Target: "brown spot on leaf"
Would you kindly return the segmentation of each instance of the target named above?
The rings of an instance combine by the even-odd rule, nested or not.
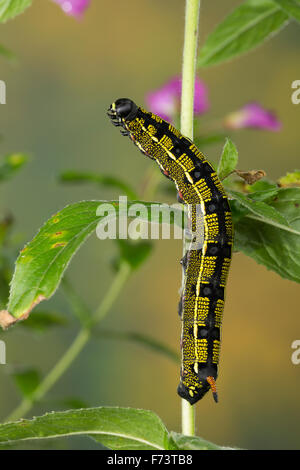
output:
[[[35,299],[37,300],[33,301],[29,308],[20,316],[16,318],[16,317],[12,316],[7,310],[4,310],[0,311],[0,326],[5,330],[17,322],[28,319],[30,313],[37,304],[46,299],[46,297],[42,295],[40,295]]]
[[[67,232],[65,231],[56,231],[58,232],[48,234],[49,238],[54,239],[60,237],[64,237]]]
[[[52,244],[52,248],[63,247],[67,245],[67,242],[61,242],[57,243],[53,245]]]
[[[52,238],[52,239],[64,237],[67,232],[65,231],[67,230],[60,230],[59,232],[49,233],[48,232],[47,237]]]
[[[245,182],[250,185],[254,184],[255,182],[266,176],[266,172],[263,170],[250,170],[245,172],[243,171],[238,170],[234,170],[237,175],[243,179],[244,179]]]
[[[8,311],[4,310],[3,310],[1,311],[0,312],[0,326],[5,330],[10,326],[18,320],[12,316]]]

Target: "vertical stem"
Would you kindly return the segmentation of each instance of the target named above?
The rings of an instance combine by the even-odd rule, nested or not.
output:
[[[198,30],[200,7],[200,0],[186,0],[185,26],[184,37],[183,59],[182,80],[181,115],[181,133],[192,140],[193,138],[193,116],[194,94],[194,89],[196,65],[196,59],[198,36]],[[186,435],[195,435],[195,406],[191,406],[186,400],[182,399],[182,433]],[[187,246],[184,239],[183,244],[184,255]],[[183,273],[182,282],[182,288],[184,284],[184,275]]]
[[[100,322],[105,317],[112,305],[114,301],[118,296],[129,277],[131,273],[131,266],[125,261],[121,261],[121,263],[117,274],[114,280],[96,311],[95,312],[92,319],[92,326]]]
[[[198,27],[200,7],[200,0],[186,0],[185,28],[184,35],[183,61],[182,76],[182,86],[181,109],[181,132],[192,140],[193,138],[193,115],[194,93],[194,87],[196,67],[196,58],[198,38]]]

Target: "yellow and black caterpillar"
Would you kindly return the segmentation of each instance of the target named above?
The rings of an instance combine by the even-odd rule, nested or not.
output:
[[[200,204],[204,225],[204,242],[201,248],[188,250],[181,262],[185,271],[185,284],[179,304],[179,311],[182,321],[182,335],[181,339],[182,355],[182,362],[178,394],[192,404],[202,398],[208,390],[212,390],[215,401],[218,400],[215,383],[217,378],[220,347],[220,339],[222,316],[224,305],[224,291],[231,258],[233,239],[233,231],[230,207],[224,190],[213,168],[192,142],[177,131],[173,126],[156,115],[137,107],[133,100],[119,99],[110,106],[108,114],[115,126],[122,126],[122,135],[128,135],[143,153],[157,162],[165,176],[174,181],[178,192],[179,200],[191,207],[190,214],[192,229],[196,226],[197,211],[194,209]]]

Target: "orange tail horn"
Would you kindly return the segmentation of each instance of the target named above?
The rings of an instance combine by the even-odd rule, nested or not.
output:
[[[218,396],[216,386],[215,380],[212,376],[208,376],[210,377],[207,377],[207,381],[209,384],[211,388],[214,400],[217,404],[218,400]]]

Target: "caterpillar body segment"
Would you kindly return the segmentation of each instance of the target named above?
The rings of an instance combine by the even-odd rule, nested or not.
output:
[[[217,378],[220,349],[222,317],[224,306],[224,292],[231,259],[233,239],[233,231],[230,207],[224,189],[215,171],[197,147],[170,124],[154,114],[136,106],[130,99],[119,99],[108,109],[108,114],[114,125],[122,127],[121,132],[129,136],[143,153],[156,161],[164,175],[175,183],[178,193],[178,201],[189,205],[189,216],[192,233],[197,238],[200,225],[204,225],[203,244],[192,245],[181,262],[185,273],[184,287],[178,308],[178,312],[182,321],[181,349],[182,353],[182,360],[178,392],[181,397],[194,404],[211,388],[215,401],[218,400],[215,382]],[[199,217],[201,217],[203,224],[199,224]],[[199,206],[202,212],[199,216]]]

